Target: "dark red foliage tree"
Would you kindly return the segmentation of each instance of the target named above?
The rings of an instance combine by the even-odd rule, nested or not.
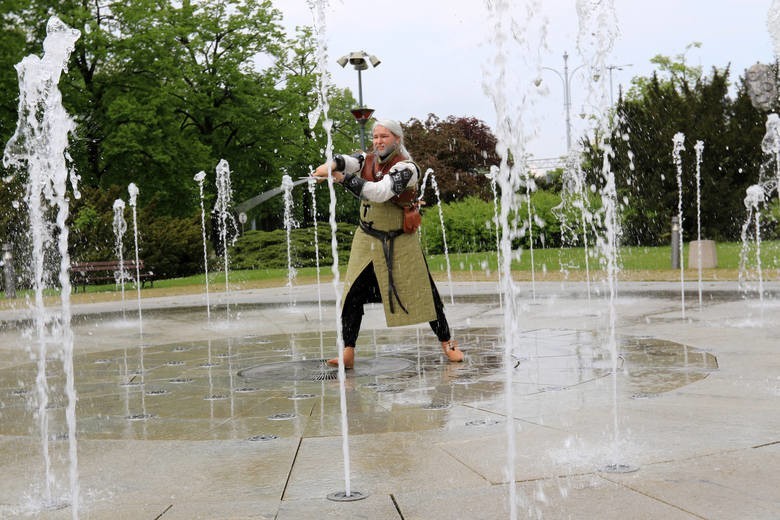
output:
[[[496,152],[496,139],[489,127],[484,122],[472,117],[460,117],[450,116],[442,120],[432,113],[424,122],[414,118],[408,121],[404,126],[406,146],[424,173],[428,168],[432,168],[439,188],[442,201],[447,202],[459,200],[471,196],[475,196],[488,200],[493,198],[489,179],[485,176],[490,170],[490,165],[498,165],[500,159]],[[429,182],[424,198],[429,205],[437,202]]]

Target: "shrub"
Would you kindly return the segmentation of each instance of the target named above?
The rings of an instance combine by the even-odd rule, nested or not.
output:
[[[470,197],[461,201],[442,205],[442,211],[446,233],[447,244],[449,252],[471,252],[496,250],[496,229],[493,221],[495,209],[493,201],[484,201],[475,197]],[[561,240],[561,224],[553,209],[561,203],[560,195],[540,190],[531,195],[533,214],[533,232],[534,246],[557,247]],[[428,254],[440,254],[444,252],[444,247],[438,208],[434,206],[426,209],[423,218],[422,231],[425,248]],[[530,247],[530,235],[527,228],[528,211],[524,196],[517,207],[517,218],[510,214],[511,220],[517,220],[518,235],[513,241],[513,247]]]
[[[73,201],[71,208],[70,237],[70,255],[72,261],[100,261],[116,259],[115,244],[115,237],[112,225],[113,221],[113,204],[115,200],[123,195],[120,186],[111,186],[102,190],[87,187],[82,189],[82,197]],[[124,216],[128,222],[128,230],[132,238],[132,226],[128,218],[127,209]],[[125,245],[129,241],[125,237]]]
[[[469,197],[461,201],[441,205],[445,228],[448,250],[452,252],[486,251],[496,249],[495,229],[493,223],[494,207],[492,202],[487,202],[475,197]],[[422,227],[423,246],[428,254],[440,254],[444,252],[444,246],[438,207],[434,205],[424,209]]]
[[[272,231],[248,231],[240,237],[229,252],[231,268],[244,269],[287,268],[287,238],[285,229],[277,229]],[[316,267],[314,227],[291,229],[291,255],[293,267]],[[331,242],[331,230],[328,223],[319,223],[317,233],[319,246],[320,266],[332,265]],[[337,227],[337,238],[340,263],[345,263],[348,257],[355,226],[351,224],[341,223]]]
[[[139,240],[140,256],[145,262],[145,266],[153,270],[156,276],[166,278],[179,277],[203,272],[203,251],[200,215],[187,218],[164,216],[158,217],[141,227]]]

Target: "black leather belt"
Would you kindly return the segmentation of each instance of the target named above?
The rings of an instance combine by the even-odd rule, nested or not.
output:
[[[408,315],[408,311],[402,303],[398,295],[393,279],[393,270],[392,266],[393,256],[393,247],[395,238],[404,234],[404,230],[383,231],[375,230],[370,224],[360,221],[360,228],[369,235],[381,241],[388,272],[388,283],[390,291],[389,298],[390,312],[394,314],[393,296],[397,300],[399,305],[404,312]]]

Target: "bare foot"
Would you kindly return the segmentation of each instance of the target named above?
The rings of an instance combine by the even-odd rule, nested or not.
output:
[[[348,346],[344,347],[343,355],[344,365],[345,369],[352,369],[354,366],[354,358],[355,356],[354,351],[354,347]],[[338,367],[339,361],[338,357],[327,360],[327,365]]]
[[[464,359],[464,353],[458,349],[458,345],[457,340],[452,340],[446,341],[441,343],[443,350],[449,361],[454,362],[462,362]]]

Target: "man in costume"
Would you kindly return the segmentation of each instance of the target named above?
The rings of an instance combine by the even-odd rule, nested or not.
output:
[[[345,280],[341,319],[344,344],[344,364],[347,369],[354,366],[355,346],[362,321],[364,303],[383,302],[387,325],[391,327],[428,322],[441,343],[443,351],[450,361],[461,362],[465,357],[451,336],[441,299],[429,272],[416,230],[419,225],[419,212],[417,206],[417,187],[420,177],[420,171],[403,144],[403,131],[399,122],[391,120],[376,121],[373,130],[373,153],[334,156],[332,163],[319,166],[312,174],[320,181],[326,180],[330,171],[334,181],[360,199],[360,225],[354,234]],[[328,364],[338,365],[338,358],[328,360]]]

